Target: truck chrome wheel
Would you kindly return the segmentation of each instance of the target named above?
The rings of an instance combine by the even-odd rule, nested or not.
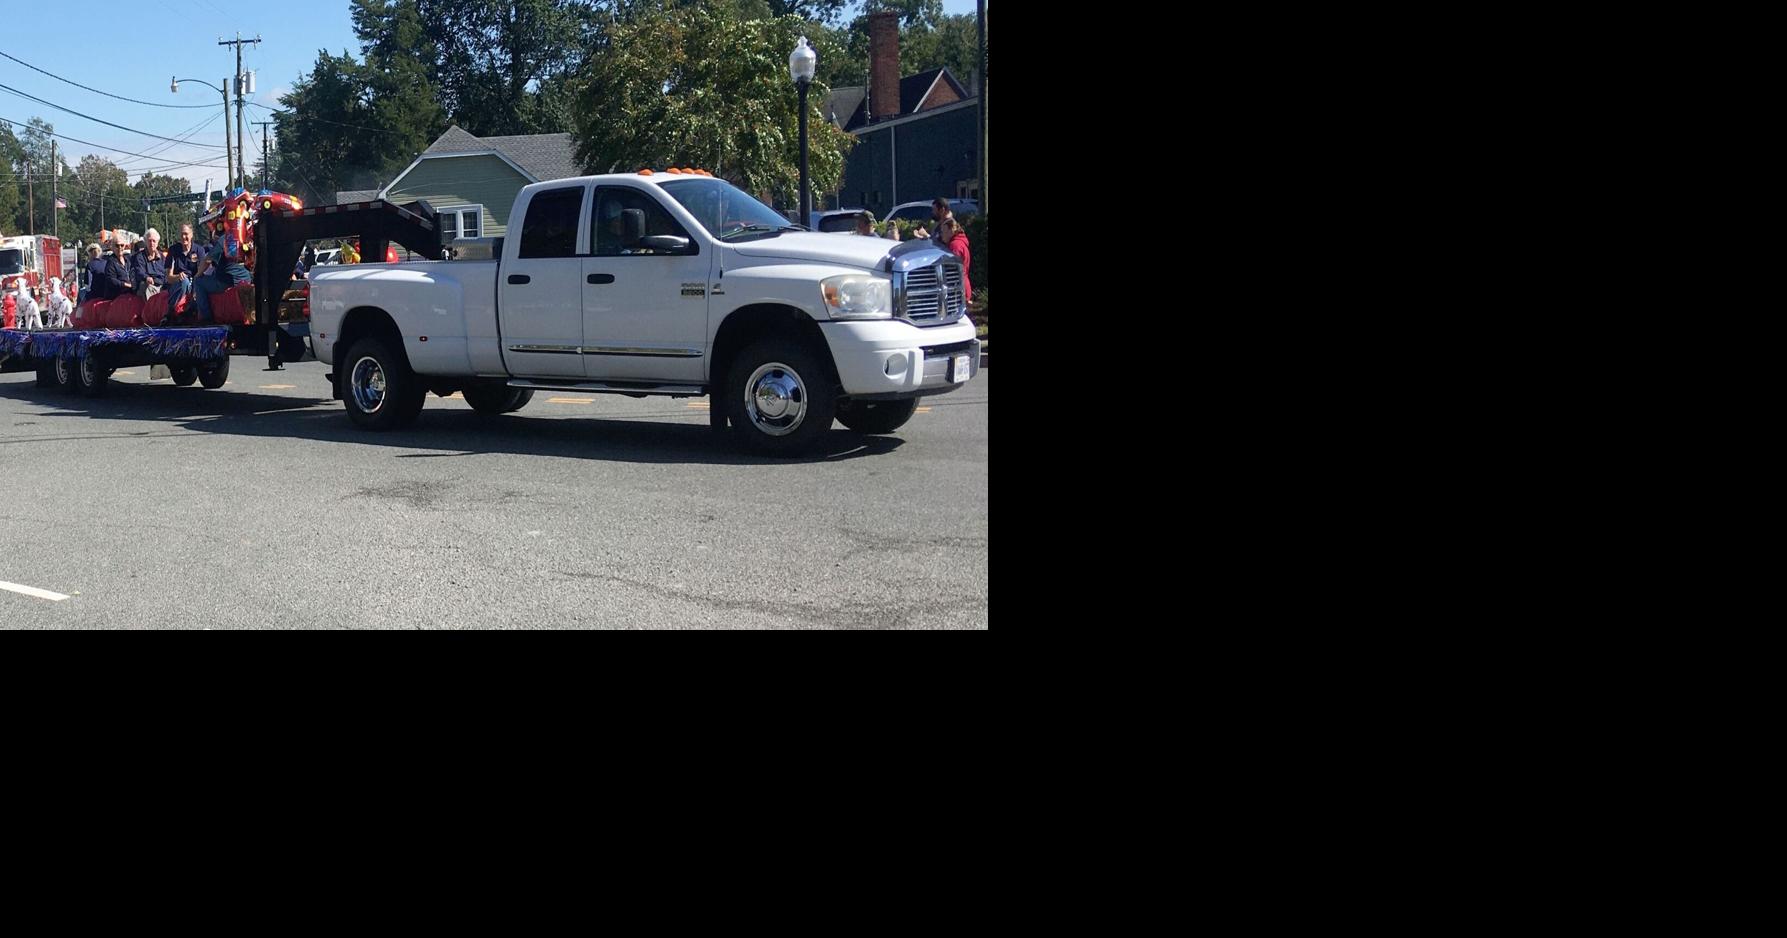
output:
[[[747,382],[745,392],[745,410],[748,418],[756,428],[772,436],[782,436],[794,432],[805,419],[808,407],[808,397],[806,388],[799,375],[786,365],[778,362],[771,362],[758,367]]]
[[[368,415],[377,413],[383,405],[387,388],[386,376],[379,362],[371,357],[363,357],[355,364],[350,380],[350,389],[360,410]]]
[[[68,358],[59,356],[55,359],[54,370],[54,379],[57,386],[66,390],[73,390],[75,386],[75,380]]]

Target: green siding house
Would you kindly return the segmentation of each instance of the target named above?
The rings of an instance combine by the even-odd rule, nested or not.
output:
[[[337,193],[337,205],[377,197],[401,203],[426,200],[440,213],[449,236],[468,238],[504,236],[510,223],[510,212],[519,190],[529,183],[581,175],[570,134],[545,134],[478,138],[454,125],[393,180],[380,190]]]

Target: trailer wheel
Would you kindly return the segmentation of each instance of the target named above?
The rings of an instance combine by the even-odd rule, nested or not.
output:
[[[81,394],[90,397],[101,397],[107,392],[110,370],[100,361],[97,352],[91,351],[78,361],[75,368],[77,385]]]
[[[75,365],[68,357],[58,357],[52,365],[52,373],[53,383],[59,388],[68,393],[75,393],[78,389],[78,383],[75,376]]]
[[[194,366],[171,366],[170,371],[170,377],[175,385],[181,387],[189,387],[198,380],[198,369]]]
[[[381,339],[369,337],[356,342],[345,357],[346,371],[343,381],[344,400],[348,414],[355,424],[364,429],[379,431],[397,429],[413,421],[420,414],[428,391],[408,366],[407,361],[391,351]]]
[[[226,357],[217,365],[208,365],[198,369],[197,376],[205,389],[219,389],[228,381],[230,370],[230,359]]]

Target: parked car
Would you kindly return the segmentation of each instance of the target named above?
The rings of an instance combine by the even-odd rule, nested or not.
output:
[[[922,202],[914,202],[904,203],[895,207],[888,213],[888,220],[914,222],[922,222],[928,225],[932,220],[932,203],[927,200]],[[965,221],[967,217],[980,213],[980,205],[977,199],[949,199],[950,209],[959,220]]]
[[[875,220],[873,213],[863,208],[849,209],[831,210],[813,213],[808,227],[815,232],[854,234],[858,217],[867,214],[872,224]]]
[[[339,262],[340,249],[336,248],[316,250],[316,266],[335,264]]]

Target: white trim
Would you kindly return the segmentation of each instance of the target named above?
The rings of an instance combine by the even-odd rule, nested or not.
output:
[[[453,214],[455,218],[454,240],[466,239],[463,227],[463,214],[469,212],[476,212],[480,233],[477,238],[486,237],[485,207],[481,204],[459,204],[437,208],[437,215]]]
[[[924,110],[923,105],[944,75],[947,71],[947,68],[940,68],[937,76],[917,104],[913,113],[919,113]]]
[[[925,119],[944,113],[978,105],[978,97],[969,97],[957,102],[909,115],[864,126],[849,132],[858,136],[913,121]]]
[[[424,153],[416,158],[406,169],[378,192],[376,199],[388,199],[389,193],[413,170],[425,160],[482,156],[495,156],[524,177],[530,183],[541,181],[503,154],[493,149],[486,150],[445,153]]]

